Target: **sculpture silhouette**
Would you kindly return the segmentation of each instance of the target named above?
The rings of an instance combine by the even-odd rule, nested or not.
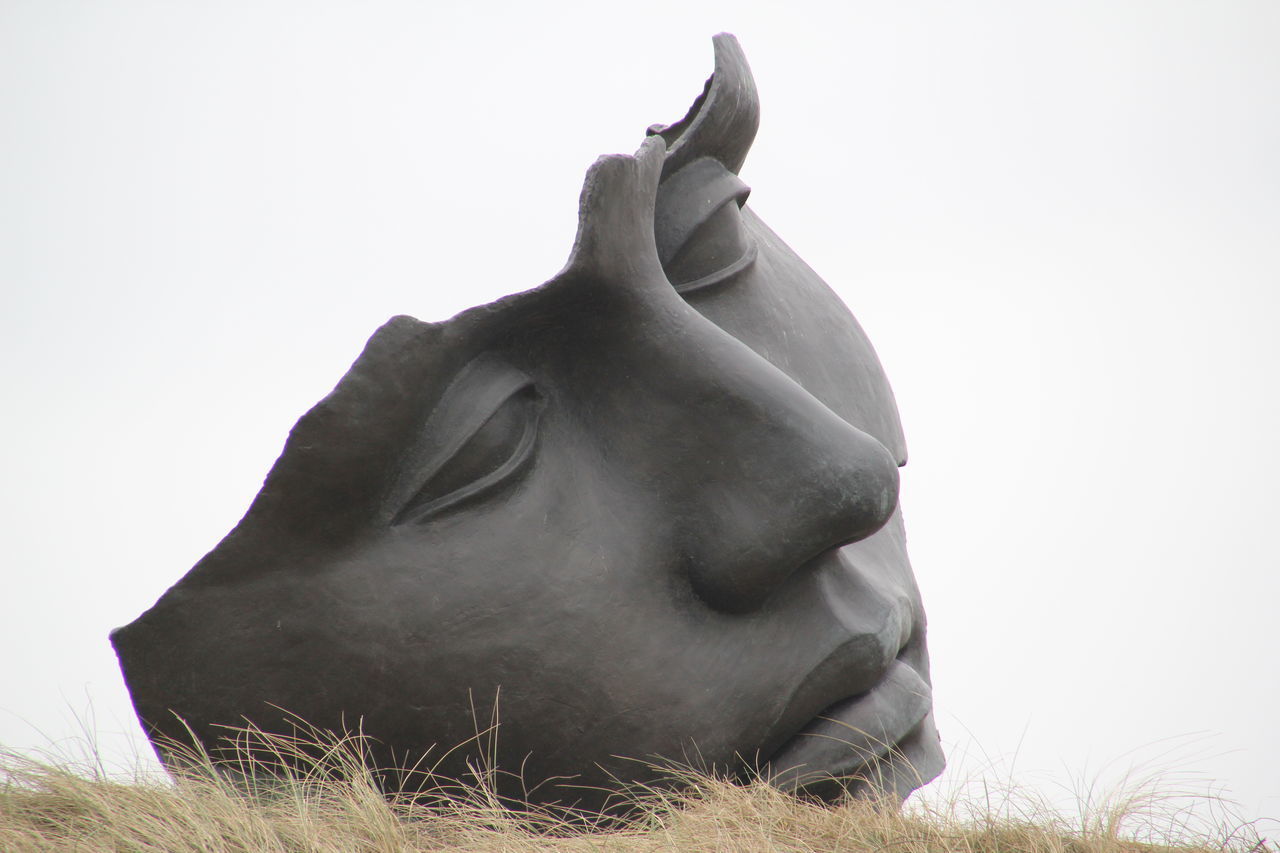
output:
[[[736,40],[723,34],[715,38],[716,70],[685,120],[651,130],[636,156],[604,156],[589,169],[582,191],[578,234],[566,268],[542,286],[432,324],[397,316],[380,329],[332,392],[300,419],[246,516],[227,537],[139,619],[111,635],[139,717],[149,736],[198,741],[216,752],[229,725],[249,720],[267,731],[290,731],[286,710],[324,729],[361,725],[385,765],[423,762],[444,776],[465,777],[474,732],[476,711],[499,698],[499,728],[492,754],[505,796],[600,809],[611,786],[656,778],[651,760],[689,763],[746,777],[762,771],[786,788],[830,800],[849,790],[904,796],[939,773],[943,759],[932,722],[923,611],[906,552],[896,493],[905,447],[893,397],[874,352],[855,320],[822,281],[744,205],[749,190],[737,175],[759,122],[754,83]]]

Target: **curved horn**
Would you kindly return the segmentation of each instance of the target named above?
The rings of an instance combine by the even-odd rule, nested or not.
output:
[[[736,174],[743,164],[759,126],[759,102],[755,82],[741,47],[734,35],[722,33],[713,37],[715,64],[714,72],[684,118],[672,125],[652,125],[647,134],[662,136],[668,147],[662,173],[664,179],[695,159],[709,156],[719,161],[730,171]]]

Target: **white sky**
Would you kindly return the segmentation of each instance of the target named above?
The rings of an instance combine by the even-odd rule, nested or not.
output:
[[[83,716],[111,761],[142,740],[105,635],[142,612],[238,521],[298,416],[332,387],[375,327],[396,312],[433,320],[549,278],[569,253],[581,175],[597,154],[635,150],[648,123],[681,118],[711,68],[711,34],[736,32],[757,74],[763,125],[745,170],[753,207],[841,293],[872,337],[897,393],[912,453],[902,489],[913,557],[930,615],[938,717],[957,778],[995,760],[999,772],[1067,788],[1138,759],[1226,786],[1250,817],[1280,817],[1280,545],[1273,516],[1280,505],[1280,310],[1280,5],[1273,2],[1041,2],[644,3],[166,2],[0,0],[0,501],[7,547],[0,626],[0,743],[26,749],[79,734]]]

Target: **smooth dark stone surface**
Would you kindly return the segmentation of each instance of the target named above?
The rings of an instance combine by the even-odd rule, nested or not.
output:
[[[867,337],[833,291],[748,209],[740,169],[759,121],[754,82],[736,40],[716,37],[716,72],[688,117],[670,128],[654,128],[636,156],[606,156],[591,167],[583,187],[578,236],[565,269],[545,285],[433,324],[398,316],[379,329],[333,392],[301,418],[241,524],[148,611],[112,636],[139,717],[149,735],[187,739],[187,728],[210,749],[246,719],[269,731],[292,731],[283,709],[325,729],[363,728],[382,764],[434,766],[444,776],[465,777],[496,702],[500,725],[493,750],[506,796],[598,809],[616,784],[656,778],[646,761],[687,763],[745,776],[762,769],[816,797],[838,796],[832,774],[862,776],[853,791],[878,786],[902,797],[940,772],[943,758],[932,723],[923,609],[908,560],[896,493],[906,449],[891,390]]]

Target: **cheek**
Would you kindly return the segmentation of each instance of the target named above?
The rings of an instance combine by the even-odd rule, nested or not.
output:
[[[591,634],[615,635],[628,625],[628,615],[643,610],[651,630],[666,634],[680,633],[681,625],[673,594],[670,548],[661,507],[638,496],[605,472],[586,446],[571,447],[553,434],[540,437],[537,457],[521,481],[486,501],[472,504],[421,523],[387,528],[354,555],[341,583],[353,590],[384,586],[381,596],[395,621],[435,635],[443,645],[490,644],[494,660],[518,642],[539,650],[571,645],[578,656],[588,656],[592,647]]]

